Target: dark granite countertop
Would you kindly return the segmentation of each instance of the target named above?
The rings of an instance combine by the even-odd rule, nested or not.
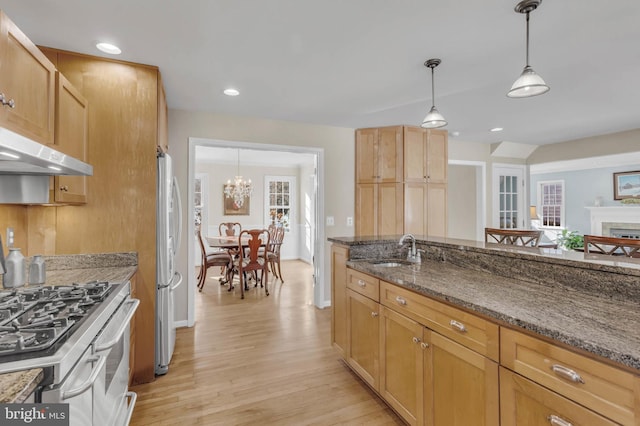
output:
[[[580,290],[570,286],[548,285],[511,278],[454,265],[447,262],[426,259],[420,265],[404,265],[392,268],[377,266],[370,260],[348,260],[347,265],[352,268],[436,299],[445,301],[504,323],[523,328],[632,368],[640,370],[640,302],[615,299]]]

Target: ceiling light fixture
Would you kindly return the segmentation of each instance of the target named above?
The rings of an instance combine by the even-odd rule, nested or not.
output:
[[[235,89],[231,88],[228,88],[223,91],[224,94],[228,96],[237,96],[239,95],[239,91]]]
[[[430,110],[425,117],[421,125],[422,128],[437,128],[442,127],[447,125],[447,122],[443,116],[438,111],[435,106],[434,79],[434,68],[438,66],[442,60],[435,58],[433,59],[429,59],[423,64],[427,67],[431,69],[432,79],[431,77],[432,87],[432,106]]]
[[[507,95],[508,97],[517,98],[529,97],[543,94],[550,90],[544,81],[529,65],[529,14],[539,6],[542,0],[523,0],[514,7],[516,12],[526,14],[526,65],[519,78],[515,81]]]
[[[234,178],[233,183],[229,179],[225,185],[224,190],[225,198],[232,198],[236,207],[238,208],[242,207],[246,197],[250,198],[253,190],[251,180],[245,181],[240,174],[240,151],[238,148],[237,153],[238,158],[237,167],[237,174]]]
[[[503,128],[501,127],[495,127],[491,129],[490,128],[490,132],[498,132],[503,131]]]
[[[96,44],[96,48],[105,53],[115,55],[121,54],[121,49],[118,47],[112,44],[108,43],[101,43],[103,42]]]

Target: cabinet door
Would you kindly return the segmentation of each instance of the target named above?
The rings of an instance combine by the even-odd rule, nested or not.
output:
[[[425,415],[427,419],[426,424],[436,426],[465,426],[469,425],[484,426],[497,426],[499,422],[499,407],[498,364],[491,360],[439,334],[427,329],[424,333],[429,346],[424,352],[425,356]]]
[[[426,149],[427,173],[427,182],[432,183],[447,183],[448,152],[448,137],[446,131],[436,130],[427,130],[426,135],[427,146]]]
[[[348,353],[347,360],[350,366],[375,390],[379,390],[379,304],[372,300],[347,288],[347,326]]]
[[[56,75],[56,118],[55,145],[57,150],[83,161],[87,161],[88,105],[87,101],[59,71]],[[87,180],[85,176],[56,176],[54,182],[54,202],[79,204],[87,202]]]
[[[568,425],[579,426],[592,426],[613,425],[617,424],[547,389],[500,366],[500,401],[501,405],[500,424],[504,426],[547,426],[551,425],[558,426]]]
[[[427,198],[427,185],[423,183],[405,183],[404,188],[404,233],[410,233],[416,235],[427,235],[427,212],[426,208]]]
[[[346,359],[347,351],[347,303],[346,299],[347,277],[347,271],[346,262],[348,258],[348,249],[345,247],[333,245],[331,251],[332,279],[332,290],[331,294],[332,300],[332,326],[331,333],[332,343],[342,357]]]
[[[385,307],[381,307],[382,319],[380,341],[380,394],[409,425],[422,425],[424,420],[423,351],[421,347],[423,336],[423,326]]]
[[[396,126],[392,127],[378,128],[377,152],[378,174],[377,182],[384,183],[402,183],[403,175],[402,171],[403,167],[403,130],[402,126]]]
[[[427,186],[426,213],[427,225],[427,230],[426,235],[440,237],[447,237],[447,184],[434,184],[430,183],[425,186]]]
[[[6,106],[0,107],[0,126],[45,144],[52,144],[54,140],[55,67],[46,57],[4,13],[0,11],[0,91],[5,97],[6,101],[14,100],[14,108]]]
[[[401,183],[389,183],[387,184],[378,184],[377,217],[377,231],[376,235],[394,235],[403,233],[403,192]]]
[[[427,151],[426,130],[418,127],[407,127],[404,128],[404,150],[403,154],[404,160],[404,182],[426,183],[427,179]]]
[[[378,136],[378,129],[372,128],[370,129],[360,129],[356,130],[355,142],[356,148],[356,183],[373,183],[378,181],[378,165],[377,161],[378,153],[378,146],[377,142]]]
[[[377,236],[377,214],[378,192],[377,184],[358,184],[356,187],[356,199],[355,214],[356,214],[355,223],[356,227],[355,232],[356,236]]]
[[[158,71],[158,149],[162,152],[168,152],[168,106],[166,100],[166,96],[161,76]]]

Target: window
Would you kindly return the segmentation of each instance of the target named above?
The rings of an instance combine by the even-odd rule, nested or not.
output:
[[[291,227],[293,201],[293,182],[291,177],[274,177],[267,177],[266,184],[266,192],[267,204],[266,208],[267,216],[267,224],[275,224],[284,227],[286,231],[290,231]]]
[[[538,201],[540,208],[539,212],[541,225],[543,227],[551,227],[560,228],[564,227],[564,181],[547,181],[538,183]]]

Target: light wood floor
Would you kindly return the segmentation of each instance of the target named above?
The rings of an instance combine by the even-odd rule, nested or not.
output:
[[[208,278],[202,293],[196,293],[196,327],[178,329],[176,346],[168,374],[157,378],[155,382],[133,387],[138,397],[131,425],[365,425],[399,425],[404,424],[340,359],[330,343],[330,309],[321,310],[314,307],[310,265],[300,261],[285,261],[282,266],[285,283],[270,281],[270,296],[266,296],[263,289],[252,287],[241,301],[238,286],[231,292],[218,284],[217,278]],[[209,274],[216,273],[218,268],[211,268]]]

